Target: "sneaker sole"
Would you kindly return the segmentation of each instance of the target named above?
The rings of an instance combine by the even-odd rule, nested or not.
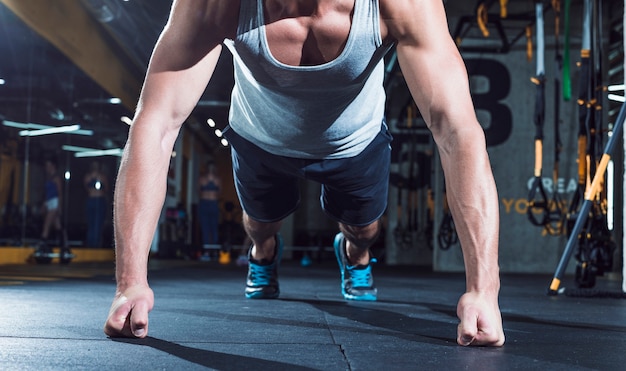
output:
[[[356,296],[345,293],[343,293],[343,295],[346,300],[361,301],[377,301],[377,296],[376,296],[369,294],[364,295],[360,296]]]
[[[265,294],[261,292],[256,292],[252,293],[245,293],[245,297],[248,299],[275,299],[279,297],[279,293],[271,294]]]

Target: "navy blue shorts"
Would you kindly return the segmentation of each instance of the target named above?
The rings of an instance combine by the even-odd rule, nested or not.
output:
[[[349,158],[322,160],[301,159],[274,155],[263,150],[240,136],[229,126],[223,133],[231,145],[234,179],[235,186],[243,209],[249,217],[257,221],[269,223],[281,220],[296,210],[300,202],[299,179],[311,180],[322,184],[321,207],[334,220],[348,225],[365,226],[379,219],[384,212],[387,205],[392,136],[388,131],[386,125],[382,124],[381,132],[374,139],[359,155]]]

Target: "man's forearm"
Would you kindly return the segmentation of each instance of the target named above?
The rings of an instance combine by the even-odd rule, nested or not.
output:
[[[442,163],[446,177],[447,196],[460,240],[464,256],[468,291],[479,291],[497,293],[499,288],[498,244],[499,232],[499,215],[497,191],[485,147],[483,135],[473,134],[474,138],[468,137],[465,132],[451,147],[450,151],[442,151]]]
[[[114,201],[114,213],[116,260],[116,277],[119,288],[123,289],[135,285],[147,283],[147,266],[150,247],[162,208],[166,190],[166,180],[173,141],[162,146],[163,141],[159,135],[149,130],[148,125],[136,121],[132,129],[120,168],[116,186]]]

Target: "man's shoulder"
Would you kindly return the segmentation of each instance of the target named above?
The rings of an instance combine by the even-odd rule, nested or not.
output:
[[[420,35],[430,34],[429,25],[433,26],[431,20],[435,19],[438,23],[441,19],[438,15],[445,14],[442,0],[378,0],[380,10],[381,22],[388,32],[388,36],[396,40],[414,38]]]
[[[411,0],[378,0],[380,12],[383,19],[392,19],[396,18],[400,16],[410,16],[402,12],[415,6],[419,6],[419,3],[422,2],[433,1],[431,0],[423,0],[419,1]]]
[[[247,0],[230,0],[226,1],[220,0],[208,0],[210,4],[207,8],[208,11],[212,13],[215,22],[219,24],[226,25],[236,25],[238,20],[241,6],[241,1],[249,1]]]
[[[202,1],[192,0],[177,0],[174,5],[174,12],[178,9],[180,10],[182,17],[175,17],[176,23],[172,25],[175,27],[184,27],[184,22],[187,26],[192,23],[197,30],[205,30],[213,34],[225,34],[229,37],[236,33],[237,28],[241,2],[246,0],[206,0]]]

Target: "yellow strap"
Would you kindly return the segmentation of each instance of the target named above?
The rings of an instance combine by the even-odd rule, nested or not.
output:
[[[590,187],[588,187],[585,196],[585,200],[593,200],[595,197],[601,190],[603,182],[603,178],[609,162],[611,157],[605,153],[602,157],[599,165],[597,169]]]
[[[508,14],[507,10],[508,0],[500,0],[500,17],[503,18],[507,18]]]
[[[535,143],[535,161],[534,176],[536,177],[540,177],[542,172],[542,155],[543,149],[542,144],[542,140],[536,138]]]
[[[560,33],[560,16],[561,4],[560,0],[552,0],[552,6],[555,12],[555,35],[558,39],[558,37]]]
[[[587,175],[587,169],[586,152],[587,138],[583,135],[578,136],[578,160],[577,158],[578,166],[578,183],[581,185],[585,184],[586,179]]]
[[[477,21],[479,28],[481,31],[484,37],[489,37],[489,30],[487,29],[488,17],[487,7],[485,3],[481,3],[478,7],[477,12]]]

